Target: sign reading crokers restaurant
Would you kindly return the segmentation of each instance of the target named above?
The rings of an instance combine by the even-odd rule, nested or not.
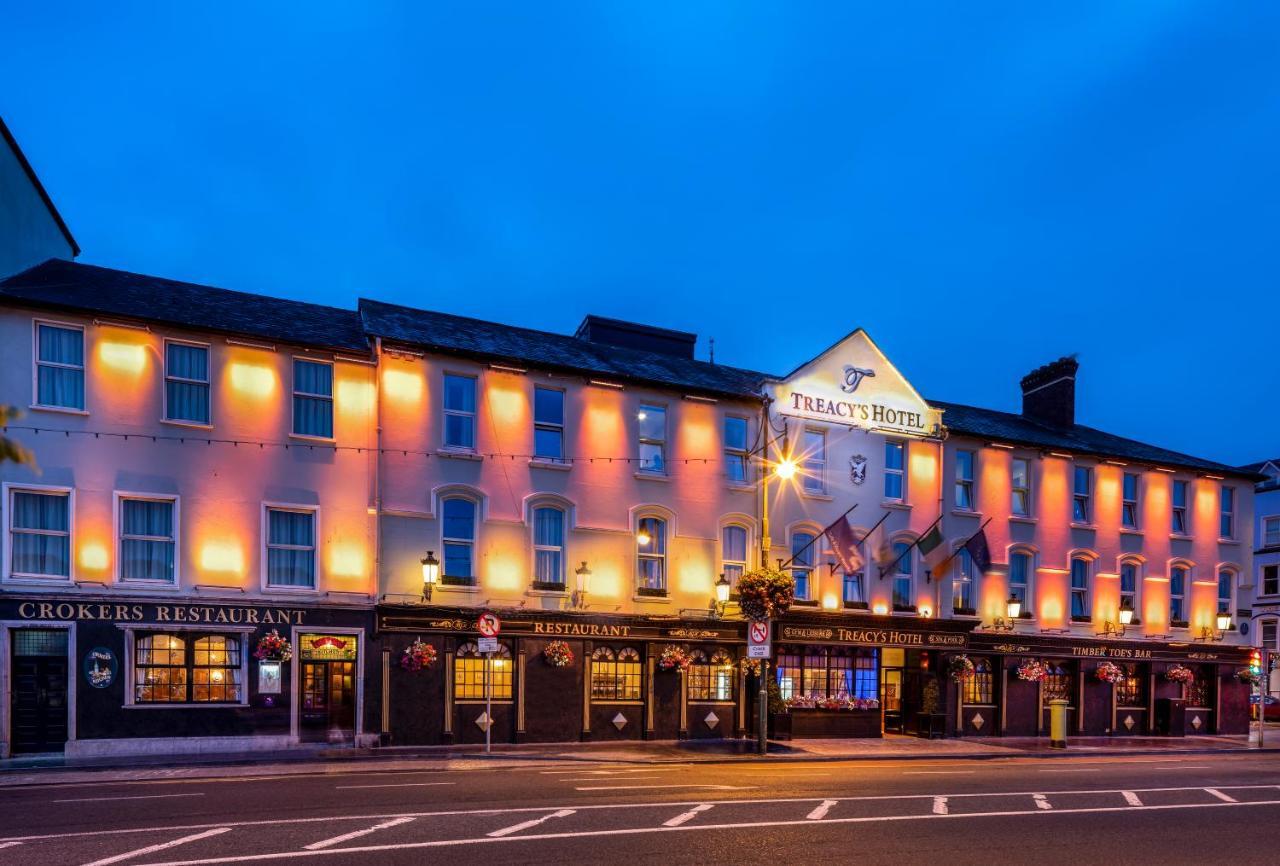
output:
[[[171,604],[66,601],[52,600],[7,600],[0,604],[0,618],[39,621],[99,621],[125,623],[189,624],[210,625],[304,625],[305,611],[301,609],[260,606],[242,606],[175,603]]]
[[[962,648],[968,646],[968,637],[966,633],[905,630],[893,628],[783,625],[779,626],[779,640],[783,642],[835,643],[865,646],[880,646],[933,649]]]

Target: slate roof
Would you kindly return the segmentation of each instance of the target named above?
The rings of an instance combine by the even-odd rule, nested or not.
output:
[[[130,318],[199,330],[252,337],[264,340],[364,353],[370,345],[363,331],[359,314],[354,311],[195,284],[57,259],[52,259],[0,282],[0,299],[8,298],[42,308]]]
[[[362,299],[358,304],[368,333],[387,340],[445,353],[460,354],[481,359],[578,372],[613,381],[641,382],[678,389],[745,399],[758,399],[766,374],[680,357],[595,343],[569,336]]]
[[[1261,477],[1256,472],[1195,457],[1111,434],[1079,424],[1066,428],[1046,425],[1015,414],[941,401],[928,401],[935,407],[944,410],[943,423],[950,433],[1000,442],[1060,450],[1184,469],[1249,477],[1255,480]]]

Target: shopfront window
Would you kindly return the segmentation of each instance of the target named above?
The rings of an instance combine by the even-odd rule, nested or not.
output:
[[[1194,679],[1185,686],[1185,699],[1187,707],[1204,708],[1211,707],[1211,688],[1210,679],[1205,673],[1204,669],[1199,667],[1193,667]]]
[[[691,701],[732,701],[734,697],[734,667],[732,657],[725,650],[715,650],[710,655],[700,650],[695,650],[692,654],[692,663],[689,670],[688,681],[688,696]]]
[[[974,673],[963,681],[963,703],[968,704],[993,704],[993,677],[991,659],[984,657],[973,658]]]
[[[853,698],[876,699],[878,695],[877,650],[868,648],[850,649],[841,648],[809,647],[803,656],[792,653],[780,653],[778,664],[778,682],[783,699],[800,696],[809,697]]]
[[[787,700],[800,695],[802,663],[800,655],[792,653],[780,653],[778,657],[776,674],[781,698]]]
[[[481,654],[474,642],[468,642],[459,646],[454,662],[454,697],[458,700],[484,700],[488,694],[494,700],[506,701],[512,698],[512,665],[510,649],[504,644],[499,644],[496,653]]]
[[[618,650],[608,647],[597,647],[592,654],[591,677],[591,696],[594,701],[637,701],[641,699],[641,664],[639,652],[633,648],[627,647]]]
[[[1046,703],[1051,700],[1066,700],[1070,702],[1074,701],[1073,676],[1068,666],[1060,662],[1051,662],[1048,667],[1048,674],[1042,682],[1042,689],[1043,699]]]
[[[1116,696],[1117,706],[1127,708],[1143,708],[1146,704],[1146,677],[1138,664],[1134,663],[1120,664],[1124,677],[1116,684]]]
[[[145,634],[136,637],[134,647],[134,699],[136,703],[234,703],[241,701],[241,637],[233,635],[180,636],[171,634]]]

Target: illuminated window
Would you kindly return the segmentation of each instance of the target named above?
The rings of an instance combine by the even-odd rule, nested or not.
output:
[[[1184,686],[1184,698],[1187,707],[1202,708],[1211,708],[1211,688],[1209,678],[1205,676],[1204,671],[1199,665],[1191,668],[1195,677]]]
[[[1018,599],[1021,603],[1023,612],[1030,612],[1032,600],[1030,579],[1032,574],[1033,559],[1031,554],[1024,551],[1015,551],[1010,554],[1009,563],[1009,585],[1010,595]]]
[[[465,450],[475,450],[476,401],[476,381],[474,377],[445,373],[443,379],[444,447]]]
[[[1218,570],[1217,589],[1217,602],[1216,613],[1222,613],[1231,614],[1233,605],[1232,605],[1235,574],[1233,570],[1228,568],[1222,568]]]
[[[993,704],[993,678],[991,660],[985,657],[977,657],[972,659],[974,666],[973,674],[962,681],[963,689],[963,703],[973,705]]]
[[[905,495],[905,475],[904,471],[906,455],[906,446],[904,442],[890,440],[885,442],[884,498],[892,500],[903,500]]]
[[[961,510],[974,510],[974,466],[975,456],[973,451],[960,450],[956,452],[955,471],[955,496],[954,507]]]
[[[295,358],[293,364],[293,431],[294,435],[329,439],[333,438],[333,364]]]
[[[444,499],[441,505],[442,516],[441,527],[444,556],[442,576],[442,583],[457,585],[471,585],[475,584],[474,553],[476,537],[476,503],[469,499],[455,496]]]
[[[817,546],[816,535],[807,531],[797,531],[792,534],[791,547],[792,558],[791,573],[795,581],[795,598],[799,600],[811,599],[812,579],[817,558]]]
[[[172,583],[175,578],[175,559],[176,539],[175,500],[169,499],[120,498],[118,525],[120,534],[119,571],[121,580],[136,580]]]
[[[1013,458],[1011,462],[1011,513],[1016,516],[1031,516],[1031,484],[1030,461],[1023,458]]]
[[[1235,536],[1235,505],[1234,488],[1223,485],[1220,489],[1220,538],[1232,540]]]
[[[667,524],[665,520],[655,517],[643,517],[638,521],[637,534],[637,587],[639,595],[666,595],[666,576]]]
[[[830,650],[823,647],[809,647],[803,659],[802,684],[802,695],[809,697],[826,697],[828,693],[828,684],[827,661]]]
[[[1073,476],[1073,506],[1072,519],[1074,523],[1090,523],[1091,507],[1092,469],[1088,467],[1075,466]]]
[[[1189,578],[1189,569],[1182,565],[1175,565],[1170,568],[1169,580],[1170,606],[1170,616],[1171,624],[1186,626],[1185,596]]]
[[[1088,620],[1091,614],[1089,602],[1090,584],[1092,569],[1092,560],[1082,557],[1073,557],[1070,566],[1070,585],[1071,615],[1074,620]]]
[[[1116,702],[1118,707],[1127,708],[1143,708],[1146,704],[1146,678],[1143,674],[1139,665],[1132,663],[1120,663],[1120,667],[1123,672],[1123,678],[1116,685]]]
[[[732,416],[725,416],[723,428],[726,479],[732,484],[746,484],[748,480],[747,476],[748,458],[747,454],[748,422],[743,418]]]
[[[1042,694],[1045,705],[1052,700],[1064,700],[1074,703],[1073,677],[1070,669],[1066,663],[1058,662],[1049,662],[1047,666],[1047,674],[1042,683]]]
[[[913,605],[914,591],[913,570],[911,545],[907,542],[898,542],[893,545],[893,552],[897,559],[894,567],[896,571],[893,579],[892,592],[892,601],[895,608],[907,608]]]
[[[70,577],[71,557],[70,491],[24,490],[15,488],[10,490],[9,527],[10,552],[9,575],[14,577],[59,578],[66,579]]]
[[[512,670],[511,651],[505,644],[499,643],[497,652],[481,654],[476,643],[468,642],[459,646],[454,661],[454,696],[456,700],[483,700],[490,696],[493,700],[508,701],[512,698]]]
[[[626,647],[616,651],[609,647],[598,647],[593,651],[591,665],[591,696],[593,701],[639,701],[641,697],[641,677],[642,667],[639,652],[633,648]]]
[[[134,699],[136,703],[235,703],[241,701],[241,678],[242,638],[232,635],[206,635],[194,638],[167,634],[141,634],[134,639]]]
[[[688,696],[690,700],[701,701],[732,701],[734,697],[734,678],[735,668],[731,657],[725,650],[715,650],[709,658],[702,650],[695,650],[691,653],[692,661],[688,676]]]
[[[952,582],[953,608],[956,612],[971,613],[974,609],[972,594],[973,584],[973,565],[971,556],[966,548],[961,547],[956,555],[956,570]]]
[[[269,587],[314,589],[316,567],[315,510],[274,507],[267,507],[267,583]]]
[[[722,527],[721,534],[722,547],[721,552],[723,574],[732,587],[736,587],[738,581],[746,569],[747,559],[747,547],[748,533],[745,527],[735,524],[731,524]]]
[[[780,652],[777,660],[776,676],[781,699],[787,700],[801,695],[801,673],[802,669],[801,656],[797,654]]]
[[[665,473],[667,469],[666,458],[666,411],[665,407],[641,404],[638,414],[639,436],[639,471],[657,474]]]
[[[36,323],[36,391],[35,404],[40,407],[68,409],[82,411],[85,407],[84,354],[84,329],[79,327]]]
[[[165,383],[164,418],[169,421],[206,425],[210,423],[210,397],[208,347],[204,345],[165,340]]]
[[[1137,474],[1129,473],[1123,474],[1122,525],[1126,528],[1134,529],[1138,528],[1138,492],[1139,478]]]
[[[1174,480],[1172,488],[1172,500],[1171,531],[1176,534],[1187,534],[1187,508],[1188,482],[1183,480]]]
[[[561,509],[549,506],[541,506],[533,509],[533,534],[535,565],[535,583],[545,588],[564,588],[564,554],[565,512]]]
[[[1127,609],[1135,612],[1135,617],[1139,609],[1138,598],[1138,590],[1140,579],[1140,563],[1133,560],[1125,560],[1120,567],[1120,609]]]
[[[821,647],[807,647],[804,656],[791,652],[779,653],[777,678],[781,695],[784,700],[800,696],[822,698],[853,698],[874,699],[878,698],[878,684],[877,649],[848,649]]]
[[[238,701],[240,696],[240,658],[241,646],[239,638],[213,635],[197,638],[192,645],[191,699],[195,702],[229,702]]]
[[[806,429],[803,434],[803,457],[802,464],[803,486],[804,493],[821,494],[825,493],[826,437],[823,431],[811,429]]]
[[[564,458],[564,391],[557,389],[535,386],[534,393],[534,452],[537,459],[561,462]]]

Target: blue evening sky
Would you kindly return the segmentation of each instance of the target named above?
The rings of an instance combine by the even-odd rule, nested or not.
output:
[[[1082,423],[1234,464],[1280,455],[1280,375],[1277,371],[1277,228],[1280,223],[1280,5],[1202,2],[898,3],[598,2],[594,3],[11,3],[0,58],[0,109],[84,248],[81,261],[350,307],[358,295],[569,333],[588,312],[696,331],[722,362],[783,373],[861,325],[926,396],[1017,411],[1020,375],[1062,354],[1080,353]]]

